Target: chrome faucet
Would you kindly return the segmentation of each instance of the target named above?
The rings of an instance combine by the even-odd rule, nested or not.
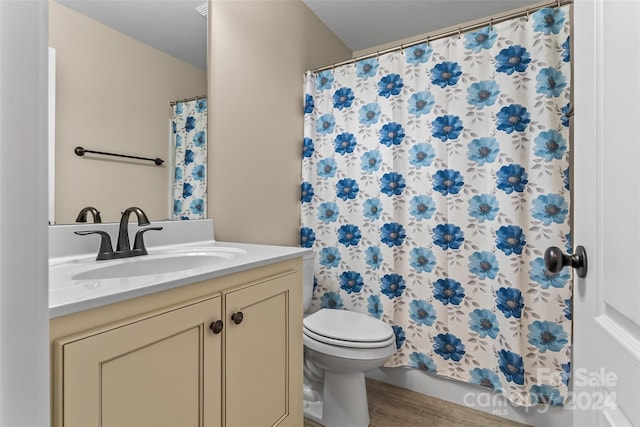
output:
[[[112,248],[111,238],[107,232],[99,230],[76,231],[75,234],[81,235],[98,234],[101,236],[101,242],[97,260],[107,260],[138,256],[147,254],[143,239],[143,235],[146,231],[155,230],[162,230],[162,227],[150,227],[141,229],[136,232],[134,243],[134,247],[130,248],[128,229],[129,218],[132,212],[136,214],[139,226],[150,225],[149,221],[145,213],[139,207],[129,207],[122,214],[119,228],[118,239],[115,252]]]
[[[96,208],[90,206],[82,209],[77,216],[76,220],[74,221],[79,222],[83,222],[81,223],[87,222],[87,214],[90,212],[94,223],[100,223],[102,222],[101,218],[100,213]]]

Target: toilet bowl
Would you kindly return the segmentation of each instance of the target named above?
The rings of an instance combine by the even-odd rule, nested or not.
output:
[[[378,368],[396,351],[394,331],[388,324],[362,313],[333,309],[322,309],[312,314],[305,315],[303,322],[303,341],[305,349],[304,374],[304,412],[306,417],[326,427],[365,427],[369,425],[369,417],[364,372]],[[313,286],[313,257],[305,258],[304,285],[305,313],[309,308]]]

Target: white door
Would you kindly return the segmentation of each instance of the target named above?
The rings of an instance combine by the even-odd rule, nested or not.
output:
[[[574,158],[574,245],[583,245],[588,250],[589,270],[586,279],[575,278],[573,315],[574,323],[573,404],[574,408],[574,427],[599,426],[640,426],[640,0],[576,0],[574,4],[574,63],[575,77]]]

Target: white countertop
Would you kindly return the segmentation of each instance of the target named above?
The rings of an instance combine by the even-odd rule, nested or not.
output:
[[[96,261],[97,246],[95,252],[54,257],[50,258],[49,297],[50,318],[57,317],[117,302],[174,288],[303,256],[311,252],[308,248],[222,242],[212,240],[204,240],[178,244],[147,246],[148,255],[107,261]],[[162,273],[150,275],[92,280],[72,280],[75,272],[108,265],[112,263],[134,263],[139,259],[158,257],[170,250],[190,250],[195,248],[208,249],[230,248],[235,255],[218,259],[210,265],[177,272]]]

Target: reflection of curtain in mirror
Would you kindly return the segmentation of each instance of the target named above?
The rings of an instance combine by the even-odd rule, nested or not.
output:
[[[177,102],[174,107],[173,120],[172,124],[175,148],[175,177],[173,191],[174,206],[172,219],[176,220],[185,219],[206,219],[206,192],[207,188],[206,179],[207,149],[206,139],[207,119],[207,99],[198,99],[187,102]]]

